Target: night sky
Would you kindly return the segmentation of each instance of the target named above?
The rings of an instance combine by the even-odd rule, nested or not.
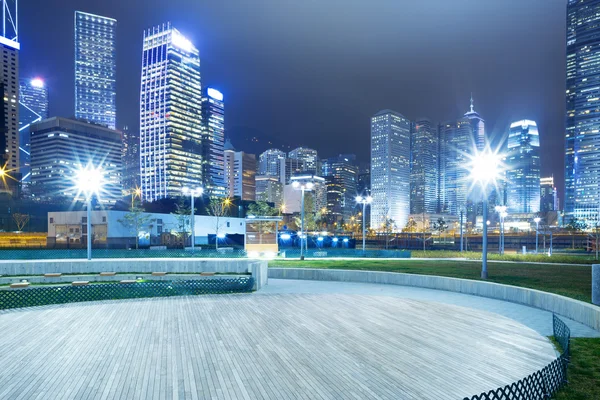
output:
[[[468,111],[470,92],[474,95],[476,109],[485,120],[488,134],[497,137],[506,131],[510,122],[526,118],[538,121],[542,152],[542,175],[554,174],[562,197],[564,153],[565,29],[566,0],[211,0],[20,0],[19,16],[21,51],[21,77],[40,76],[47,80],[50,92],[50,115],[74,116],[74,11],[79,10],[116,18],[118,23],[117,125],[139,126],[139,92],[142,37],[144,29],[169,21],[193,41],[200,51],[203,84],[218,88],[224,93],[226,105],[226,134],[238,149],[259,153],[269,147],[305,146],[316,148],[322,157],[355,152],[362,162],[369,159],[370,116],[382,109],[391,108],[413,120],[424,116],[436,122],[455,119]]]

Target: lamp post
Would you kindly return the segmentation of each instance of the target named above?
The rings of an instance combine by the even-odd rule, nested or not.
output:
[[[539,227],[539,223],[541,220],[541,218],[539,217],[534,218],[534,220],[536,224],[536,254],[538,254],[538,237]]]
[[[301,191],[301,222],[300,241],[301,239],[300,246],[300,260],[304,260],[304,245],[305,241],[304,234],[305,236],[304,229],[304,221],[305,209],[304,205],[305,201],[305,191],[309,191],[313,189],[315,183],[308,181],[310,182],[304,182],[297,180],[293,180],[292,186],[296,189]]]
[[[482,265],[481,278],[486,280],[488,276],[487,265],[487,256],[488,246],[487,233],[488,229],[487,225],[488,215],[488,188],[491,183],[495,183],[500,173],[500,163],[501,157],[488,149],[486,149],[480,152],[476,152],[472,157],[469,165],[470,173],[470,177],[473,183],[481,189],[483,201],[483,223],[482,252]]]
[[[191,199],[190,223],[191,227],[191,252],[194,253],[195,238],[194,221],[195,217],[194,202],[194,197],[203,195],[203,188],[199,187],[195,189],[190,189],[186,187],[182,188],[183,195],[190,195]]]
[[[80,194],[82,193],[85,197],[86,201],[87,215],[87,223],[86,227],[87,235],[87,259],[91,261],[92,255],[92,228],[91,219],[92,197],[101,191],[104,181],[104,173],[101,168],[94,167],[90,163],[87,166],[76,171],[75,178],[77,188]]]
[[[372,202],[372,198],[373,197],[369,196],[363,198],[362,196],[357,196],[355,199],[357,203],[362,204],[363,208],[362,215],[362,244],[363,256],[365,253],[365,240],[366,234],[365,236],[366,231],[365,220],[366,210],[366,206]]]
[[[499,254],[502,255],[504,254],[504,220],[507,215],[508,215],[506,206],[497,206],[496,205],[495,210],[499,215],[500,219],[500,226],[499,247]]]

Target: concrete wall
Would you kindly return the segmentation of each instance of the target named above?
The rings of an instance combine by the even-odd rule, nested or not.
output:
[[[600,331],[600,307],[562,296],[536,290],[507,285],[463,279],[411,274],[367,271],[333,270],[293,268],[269,268],[269,278],[278,279],[292,279],[355,282],[401,285],[449,291],[491,298],[518,303],[542,309],[574,320]]]
[[[251,272],[256,281],[256,290],[267,284],[267,274],[268,262],[264,260],[232,259],[205,259],[183,258],[141,258],[139,259],[114,259],[80,260],[38,260],[16,261],[12,260],[0,261],[0,275],[24,276],[29,275],[42,275],[46,273],[79,274],[96,274],[102,272],[131,273],[147,273],[156,272],[179,273],[191,273],[210,272],[239,274]]]

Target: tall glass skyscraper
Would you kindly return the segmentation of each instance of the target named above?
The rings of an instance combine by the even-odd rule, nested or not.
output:
[[[468,118],[463,118],[453,123],[447,123],[442,126],[440,134],[446,142],[444,158],[445,162],[445,187],[444,210],[454,215],[458,215],[467,211],[467,201],[469,194],[469,189],[468,172],[466,166],[469,161],[469,154],[472,154],[474,145],[473,140],[473,130],[471,122]]]
[[[321,176],[333,178],[327,180],[327,207],[328,214],[332,214],[333,216],[343,218],[344,221],[349,221],[357,207],[355,199],[358,194],[357,182],[358,180],[358,168],[356,164],[356,156],[353,154],[341,154],[336,157],[329,158],[322,161]],[[339,195],[339,203],[336,205],[334,201]]]
[[[169,24],[165,24],[144,31],[142,63],[140,107],[140,163],[141,185],[144,201],[152,201],[163,198],[180,196],[184,187],[198,187],[202,185],[203,152],[202,141],[202,99],[199,52],[189,40]]]
[[[258,170],[257,175],[276,177],[280,183],[285,184],[286,174],[286,153],[278,149],[269,149],[259,155]]]
[[[505,164],[506,164],[506,190],[507,204],[509,212],[518,213],[537,213],[540,209],[540,145],[538,129],[536,123],[530,120],[524,120],[515,122],[510,125]]]
[[[203,141],[204,151],[204,166],[203,175],[205,192],[213,196],[223,197],[227,196],[227,192],[224,177],[224,146],[225,142],[224,123],[224,107],[223,94],[217,90],[209,87],[202,99],[202,117],[204,125]]]
[[[22,177],[22,182],[29,182],[30,174],[30,125],[34,123],[48,118],[48,91],[43,80],[38,77],[33,79],[20,79],[19,84],[20,89],[19,98],[19,138],[20,160],[20,170]]]
[[[386,219],[392,219],[398,230],[404,228],[407,222],[410,211],[410,150],[411,122],[401,114],[391,110],[383,110],[371,117],[371,195],[373,199],[371,207],[371,227],[377,231],[381,231]]]
[[[0,117],[1,128],[0,135],[0,168],[7,171],[13,179],[1,178],[0,183],[0,192],[18,194],[19,190],[18,183],[21,179],[21,175],[19,171],[20,161],[18,121],[19,121],[19,53],[20,45],[18,36],[17,1],[4,1],[2,5],[4,9],[3,15],[4,19],[0,36],[0,52],[4,55],[0,59],[0,84],[3,94],[3,111]]]
[[[472,131],[473,141],[478,151],[480,151],[484,149],[486,145],[485,128],[485,122],[481,117],[474,109],[474,101],[471,95],[470,104],[470,112],[465,113],[464,117],[469,119],[470,123],[472,127]]]
[[[600,197],[600,164],[598,160],[600,156],[600,76],[599,72],[600,58],[600,0],[569,0],[567,7],[567,38],[566,105],[565,182],[565,220],[575,217],[587,222],[589,226],[595,226],[599,219]]]
[[[438,192],[438,133],[435,127],[430,120],[426,119],[416,120],[412,133],[412,142],[411,146],[412,150],[411,173],[410,183],[411,187],[411,198],[410,202],[411,214],[432,213],[437,212],[438,206],[437,196]]]
[[[75,11],[75,115],[77,119],[81,119],[96,123],[115,129],[116,123],[116,20],[114,19],[78,11]]]
[[[293,150],[288,153],[288,158],[302,161],[304,170],[302,172],[313,174],[320,174],[320,169],[318,155],[317,151],[313,149],[302,147],[300,147]]]

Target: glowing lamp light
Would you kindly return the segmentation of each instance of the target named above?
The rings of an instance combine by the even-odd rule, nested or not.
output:
[[[495,182],[500,177],[501,167],[501,157],[497,154],[489,150],[476,153],[471,159],[470,166],[470,176],[473,182],[479,184],[483,187],[485,187],[490,183]]]
[[[348,238],[344,238],[343,241],[344,243],[348,243],[349,239]]]
[[[321,234],[323,236],[327,236],[328,234],[328,232],[326,231],[322,231]]]
[[[219,91],[215,89],[212,88],[208,88],[207,91],[208,96],[214,99],[219,101],[223,101],[223,94]]]
[[[319,241],[323,241],[325,239],[321,236],[319,236],[317,240]]]
[[[199,196],[203,194],[203,188],[199,187],[194,189],[191,189],[187,187],[182,188],[183,195],[188,195]]]
[[[89,197],[94,194],[98,194],[102,189],[104,182],[104,171],[100,168],[95,168],[89,165],[84,168],[78,170],[75,174],[75,180],[77,188],[87,197]]]
[[[0,178],[4,177],[5,175],[6,177],[6,170],[4,168],[0,168]]]
[[[338,242],[338,238],[336,237],[335,237],[331,240],[336,243]]]
[[[39,88],[43,88],[45,85],[44,81],[40,78],[35,78],[30,81],[31,86],[34,87]]]
[[[226,235],[225,233],[219,233],[217,236],[217,238],[222,239],[223,239],[227,236]]]
[[[300,185],[301,184],[297,181],[294,181],[292,184],[292,185],[294,188],[298,188]]]
[[[311,189],[315,186],[314,185],[312,182],[308,182],[306,185],[306,188],[310,190]]]
[[[291,239],[291,235],[289,234],[281,234],[280,238],[283,240],[289,240]]]
[[[540,222],[541,220],[541,218],[540,217],[536,217],[535,219],[534,217],[534,221],[536,224]]]

